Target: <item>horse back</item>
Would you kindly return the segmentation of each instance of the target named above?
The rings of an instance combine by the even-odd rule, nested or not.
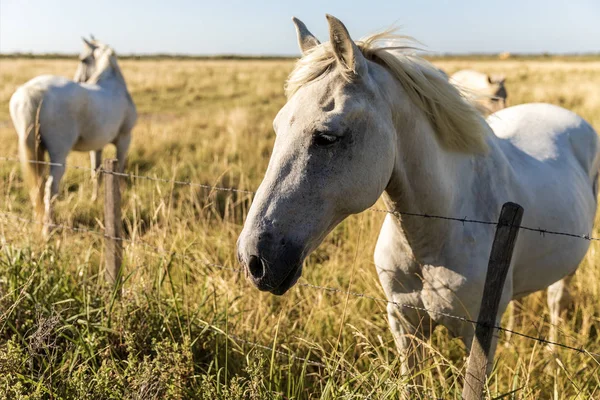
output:
[[[566,163],[576,167],[580,167],[590,179],[590,183],[595,183],[600,165],[600,145],[598,136],[589,123],[575,113],[554,105],[538,103],[532,103],[507,108],[489,116],[487,121],[497,137],[507,140],[518,151],[522,152],[536,162],[542,163],[552,167],[564,168]],[[504,151],[511,152],[510,147],[506,146]]]
[[[31,133],[31,128],[36,124],[41,124],[41,119],[43,118],[42,109],[46,107],[48,102],[46,98],[48,92],[55,88],[59,90],[68,90],[68,88],[73,82],[61,77],[49,75],[43,75],[34,78],[17,88],[11,97],[9,105],[10,115],[18,135],[23,138]]]
[[[557,106],[546,104],[526,104],[502,110],[488,117],[488,122],[498,138],[494,139],[507,162],[506,196],[502,200],[519,202],[524,208],[523,225],[550,230],[578,234],[589,234],[593,226],[597,204],[597,181],[600,162],[599,141],[596,133],[586,121],[574,113]],[[544,288],[576,270],[589,246],[589,242],[581,239],[552,235],[540,236],[538,232],[521,231],[513,257],[513,296],[519,297]]]
[[[135,107],[128,94],[124,96],[115,91],[112,87],[78,83],[63,77],[47,75],[42,75],[31,80],[21,86],[13,96],[15,104],[19,103],[26,106],[13,107],[16,110],[25,110],[13,114],[24,114],[13,119],[26,121],[18,125],[31,126],[33,121],[39,120],[41,138],[49,152],[55,151],[62,152],[70,148],[80,151],[88,151],[98,149],[115,140],[118,135],[131,129],[135,123],[136,117]],[[11,111],[13,106],[11,101]]]

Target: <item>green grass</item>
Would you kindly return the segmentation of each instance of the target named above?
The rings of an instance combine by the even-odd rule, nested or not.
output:
[[[120,300],[103,283],[104,246],[101,237],[58,230],[47,244],[40,239],[35,226],[0,216],[0,399],[50,399],[175,399],[186,398],[269,399],[396,399],[414,381],[412,376],[402,376],[386,318],[386,303],[298,286],[281,298],[258,292],[238,273],[209,266],[206,262],[236,269],[235,244],[252,196],[130,178],[122,186],[122,208],[125,243],[124,281]],[[128,170],[132,173],[254,190],[264,174],[273,143],[272,120],[284,103],[283,82],[293,63],[285,60],[256,61],[194,60],[125,60],[121,64],[140,114],[131,149]],[[600,399],[600,364],[590,356],[561,348],[551,355],[541,344],[514,335],[508,343],[501,338],[489,387],[490,399],[515,391],[506,399]],[[510,102],[547,101],[574,110],[600,129],[600,64],[596,61],[485,60],[443,59],[435,63],[449,72],[467,67],[506,75]],[[372,255],[383,214],[367,212],[349,218],[331,233],[305,264],[302,282],[384,297],[376,276]],[[600,354],[600,256],[595,242],[572,283],[573,302],[561,325],[560,341]],[[466,357],[462,344],[440,328],[419,349],[425,360],[421,366],[423,390],[415,389],[411,398],[460,399]],[[17,139],[9,121],[7,103],[16,86],[43,72],[71,76],[76,67],[72,60],[1,59],[0,74],[0,155],[17,155]],[[91,183],[86,172],[69,168],[62,184],[61,198],[57,203],[57,223],[101,231],[103,227],[102,201],[91,203]],[[0,161],[0,211],[31,218],[31,212],[18,164]],[[543,293],[533,294],[518,304],[516,330],[535,336],[548,333],[548,313]],[[86,166],[90,163],[85,154],[72,154],[69,164]],[[324,365],[318,366],[298,358],[304,358]],[[257,347],[240,339],[268,347]],[[145,248],[143,242],[159,250]]]

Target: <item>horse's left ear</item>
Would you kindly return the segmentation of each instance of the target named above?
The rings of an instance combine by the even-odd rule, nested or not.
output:
[[[304,56],[310,50],[314,47],[320,45],[319,41],[307,28],[305,24],[296,17],[292,17],[292,20],[296,28],[297,36],[298,43],[302,53]]]
[[[367,67],[365,58],[358,47],[351,38],[344,24],[338,19],[328,14],[326,16],[328,21],[330,30],[329,29],[330,40],[336,59],[342,67],[348,71],[351,71],[358,75],[365,71]]]

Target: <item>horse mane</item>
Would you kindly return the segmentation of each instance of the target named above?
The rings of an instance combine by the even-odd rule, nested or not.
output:
[[[98,62],[96,70],[92,76],[88,79],[87,83],[96,84],[101,80],[113,73],[116,77],[122,84],[126,86],[125,80],[120,68],[117,62],[116,56],[114,50],[110,47],[106,45],[98,43],[99,47],[103,47],[103,51],[97,62]]]
[[[416,41],[409,37],[396,34],[393,29],[369,36],[355,43],[365,58],[383,66],[398,80],[413,103],[426,115],[434,130],[441,145],[448,150],[470,153],[485,153],[488,149],[486,138],[489,129],[482,116],[482,110],[475,100],[467,98],[449,82],[442,72],[426,60],[408,51],[419,49],[415,45]],[[334,70],[337,65],[336,59],[330,43],[326,42],[311,49],[297,62],[285,85],[285,95],[289,98],[304,85]],[[353,71],[340,70],[342,77],[350,83],[354,78]],[[409,43],[403,46],[393,45],[399,43]]]

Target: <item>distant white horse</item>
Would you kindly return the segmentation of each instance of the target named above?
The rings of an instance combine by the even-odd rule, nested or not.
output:
[[[100,169],[102,148],[111,142],[116,146],[119,171],[123,171],[133,128],[137,118],[136,108],[129,93],[114,52],[110,47],[97,41],[88,41],[84,39],[85,49],[81,56],[74,82],[64,77],[45,75],[34,78],[17,89],[10,101],[10,114],[19,138],[19,149],[22,165],[31,182],[31,198],[37,218],[44,222],[44,234],[49,233],[49,226],[52,222],[52,201],[58,193],[60,181],[64,173],[67,154],[73,150],[90,152],[93,170]],[[44,160],[45,150],[50,156],[50,177],[44,185],[41,165],[30,162]],[[98,195],[97,174],[93,172],[94,182],[93,199]]]
[[[462,91],[465,96],[473,99],[482,105],[491,112],[499,111],[507,106],[507,92],[505,86],[505,77],[497,75],[489,75],[475,70],[459,70],[450,77],[450,82],[458,87]]]
[[[403,55],[391,48],[378,46],[396,38],[389,33],[370,36],[355,44],[343,24],[329,15],[330,43],[320,44],[299,20],[295,20],[303,55],[287,81],[288,101],[274,120],[276,140],[266,174],[254,198],[238,242],[238,258],[257,288],[282,296],[301,276],[303,260],[320,244],[327,234],[348,215],[361,212],[372,206],[382,194],[389,210],[496,221],[503,203],[511,200],[524,206],[523,225],[584,234],[592,230],[597,202],[597,182],[600,163],[599,138],[590,125],[572,112],[549,104],[522,105],[499,111],[488,123],[433,66],[419,56]],[[439,323],[470,346],[474,332],[472,325],[444,315],[449,314],[477,319],[495,229],[491,226],[387,214],[375,250],[375,262],[381,283],[389,301],[418,307],[414,309],[388,304],[388,319],[407,372],[414,363],[414,337],[426,338]],[[521,231],[503,292],[497,323],[510,300],[544,289],[576,270],[590,243],[585,240]]]

